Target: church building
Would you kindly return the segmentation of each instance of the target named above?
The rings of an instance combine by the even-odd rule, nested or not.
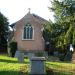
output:
[[[32,52],[31,53],[41,52],[45,52],[45,41],[43,37],[43,32],[44,26],[46,23],[48,21],[39,16],[31,13],[30,14],[30,10],[24,17],[15,23],[10,26],[13,28],[13,38],[17,43],[17,47],[18,49],[16,50],[21,51],[28,53]]]

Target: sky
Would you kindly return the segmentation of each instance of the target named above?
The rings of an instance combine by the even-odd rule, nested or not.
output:
[[[30,12],[35,14],[47,20],[51,19],[53,22],[54,20],[52,11],[51,13],[49,9],[47,8],[50,6],[51,6],[50,0],[0,0],[0,11],[4,16],[8,18],[9,23],[11,24],[19,20],[27,14],[29,10],[27,9],[30,8],[31,9]]]

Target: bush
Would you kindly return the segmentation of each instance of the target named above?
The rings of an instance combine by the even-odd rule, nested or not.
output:
[[[60,55],[59,53],[59,59],[60,61],[64,61],[65,56],[62,52]]]
[[[44,55],[43,52],[39,52],[35,53],[35,56],[42,57]]]
[[[67,51],[67,52],[64,59],[66,61],[71,61],[72,59],[72,54],[74,54],[70,51]]]
[[[10,54],[13,58],[17,49],[17,42],[11,42],[10,45]]]

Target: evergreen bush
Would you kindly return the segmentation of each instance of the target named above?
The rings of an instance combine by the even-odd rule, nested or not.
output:
[[[10,54],[13,58],[17,49],[17,42],[11,42],[10,45]]]

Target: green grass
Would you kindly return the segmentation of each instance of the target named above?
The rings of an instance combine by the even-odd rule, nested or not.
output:
[[[21,75],[22,74],[23,75],[24,74],[24,75],[28,75],[29,72],[30,72],[30,62],[29,62],[29,59],[25,59],[24,63],[20,63],[18,62],[17,58],[12,58],[7,56],[7,55],[0,55],[0,75]],[[47,67],[52,70],[54,75],[75,75],[75,64],[72,64],[72,63],[64,63],[64,62],[49,62],[49,61],[46,61],[46,67]],[[52,75],[50,73],[48,75]],[[47,69],[47,68],[46,69]]]
[[[70,63],[58,62],[46,62],[46,66],[53,70],[54,74],[57,75],[75,75],[75,64]]]
[[[7,56],[1,55],[0,56],[0,75],[19,75],[20,73],[21,71],[22,73],[21,67],[24,66],[25,68],[25,73],[29,71],[26,69],[29,65],[29,64],[28,60],[29,62],[28,58],[27,61],[25,58],[25,63],[18,63],[18,62],[17,58],[12,58]]]

